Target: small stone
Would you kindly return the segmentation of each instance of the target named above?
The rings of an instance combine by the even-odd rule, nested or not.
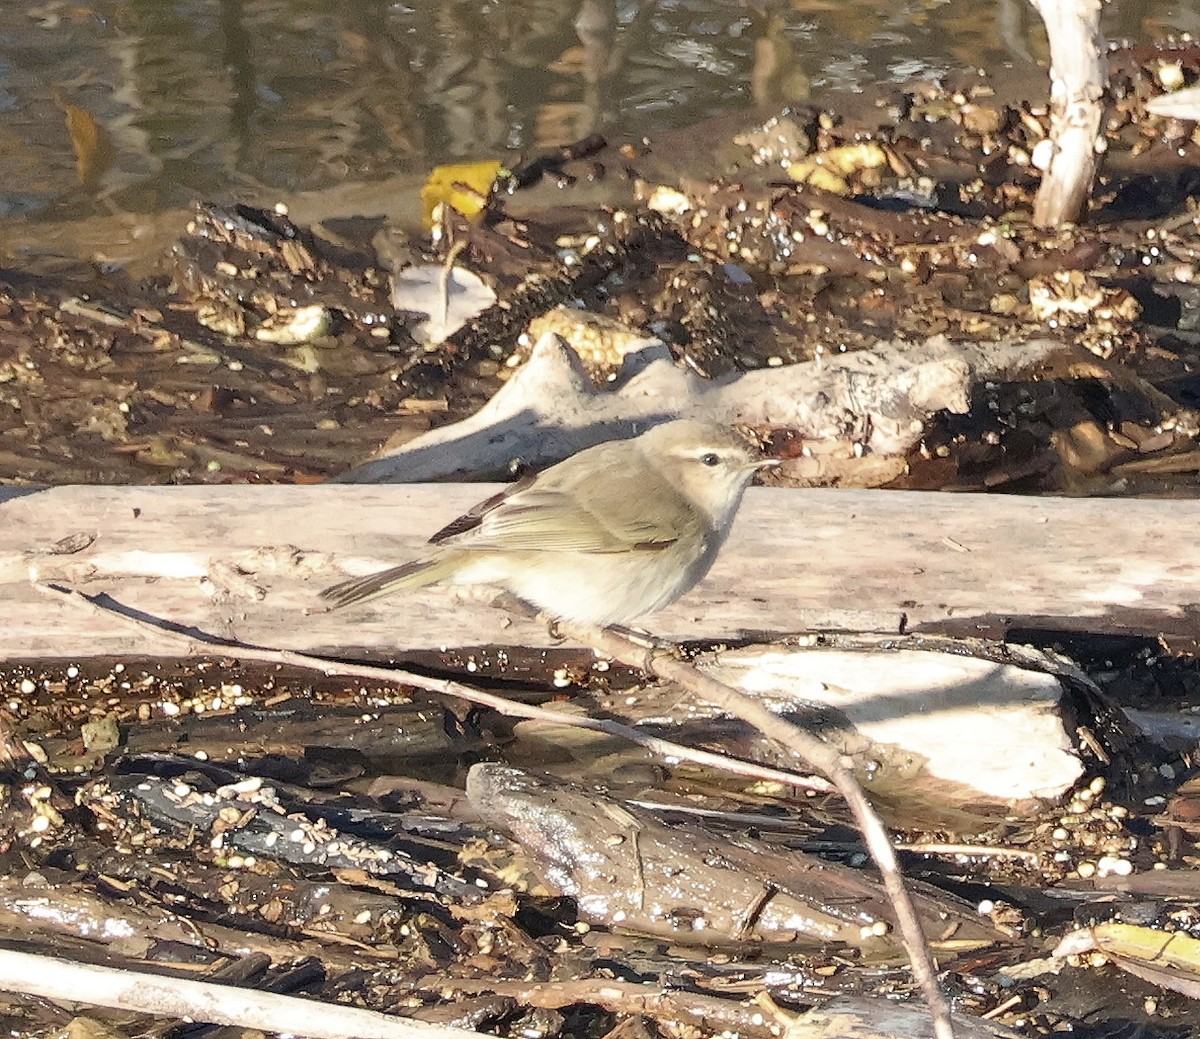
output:
[[[981,136],[1000,132],[1004,126],[1005,119],[1003,111],[997,107],[966,104],[961,109],[963,124],[964,129]]]
[[[1184,85],[1185,79],[1181,61],[1174,61],[1160,60],[1155,71],[1155,77],[1158,81],[1160,86],[1166,91],[1175,91]]]

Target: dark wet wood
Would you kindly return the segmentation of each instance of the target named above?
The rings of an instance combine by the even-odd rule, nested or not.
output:
[[[649,812],[543,776],[491,763],[482,763],[471,768],[466,787],[469,800],[485,819],[508,831],[534,861],[549,890],[577,899],[584,920],[620,931],[653,935],[686,945],[726,946],[743,942],[849,946],[873,957],[892,957],[904,951],[890,925],[873,931],[873,923],[894,920],[889,900],[876,879],[851,868],[745,838],[714,845],[710,831],[686,824],[665,825]],[[961,951],[1000,943],[1004,936],[967,906],[923,887],[913,896],[930,944],[937,948],[941,935],[952,934],[946,947]]]
[[[324,486],[307,487],[66,487],[36,491],[0,490],[0,659],[83,658],[104,654],[181,655],[183,648],[166,634],[157,642],[39,593],[32,581],[54,582],[110,597],[124,607],[224,638],[307,651],[384,656],[437,647],[552,644],[546,629],[439,587],[345,611],[322,612],[318,591],[344,577],[395,565],[424,551],[428,535],[496,489],[482,485]],[[1194,547],[1200,508],[1198,501],[1040,498],[771,488],[750,490],[728,545],[707,580],[680,602],[642,624],[665,637],[703,639],[824,629],[889,632],[933,630],[962,634],[1030,627],[1195,638],[1200,562]]]

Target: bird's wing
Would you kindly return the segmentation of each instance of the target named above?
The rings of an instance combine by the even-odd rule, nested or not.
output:
[[[594,510],[581,506],[577,495],[558,490],[534,487],[505,497],[483,513],[477,524],[447,539],[447,543],[470,549],[515,551],[576,551],[607,553],[628,551],[635,548],[649,550],[664,548],[673,542],[678,525],[647,520],[645,506],[625,488],[625,497],[618,499],[607,498],[600,517]]]
[[[461,536],[479,527],[484,517],[512,497],[532,487],[537,479],[536,474],[524,477],[495,495],[481,502],[439,530],[428,539],[431,544],[440,544],[456,538],[462,540]]]
[[[593,511],[580,506],[578,497],[560,492],[534,488],[510,499],[485,515],[475,546],[509,550],[578,551],[601,553],[627,551],[635,547],[666,547],[673,539],[665,535],[661,526],[647,522],[640,510],[615,508],[607,502],[602,519]]]
[[[432,542],[475,550],[623,552],[635,548],[651,550],[672,544],[678,531],[694,526],[693,508],[658,474],[646,473],[633,487],[627,472],[628,458],[621,445],[602,444],[576,457],[589,459],[592,465],[567,467],[557,466],[522,481],[483,502],[433,536]]]

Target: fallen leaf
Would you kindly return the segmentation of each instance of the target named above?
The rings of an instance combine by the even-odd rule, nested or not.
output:
[[[478,162],[446,165],[435,167],[421,191],[425,225],[432,227],[434,210],[440,205],[448,205],[469,220],[478,220],[486,208],[497,176],[501,168],[501,162],[494,160],[484,160]]]
[[[437,345],[496,302],[496,295],[476,274],[461,267],[451,267],[448,272],[444,266],[431,264],[408,267],[393,280],[392,303],[398,310],[413,311],[428,315],[427,319],[408,329],[416,340],[427,345]]]
[[[102,176],[112,165],[117,153],[107,132],[86,109],[66,101],[61,94],[56,93],[55,101],[64,112],[67,127],[76,156],[78,180],[81,186],[89,189],[94,188]]]

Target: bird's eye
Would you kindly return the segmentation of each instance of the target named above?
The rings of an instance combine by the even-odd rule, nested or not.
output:
[[[700,460],[705,466],[714,467],[719,464],[720,459],[717,453],[709,452],[701,456]]]

